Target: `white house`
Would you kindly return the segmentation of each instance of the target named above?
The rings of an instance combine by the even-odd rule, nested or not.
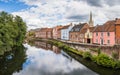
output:
[[[61,31],[61,40],[69,40],[69,32],[72,28],[73,27],[72,22],[71,24],[63,27]]]

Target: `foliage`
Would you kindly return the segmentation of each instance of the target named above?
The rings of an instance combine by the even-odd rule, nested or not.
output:
[[[91,51],[98,52],[98,48],[89,48]]]
[[[112,58],[114,59],[118,59],[118,53],[114,52],[112,52]]]
[[[83,53],[83,58],[90,58],[90,60],[92,56],[90,52],[87,51]]]
[[[59,41],[51,40],[49,40],[49,43],[53,44],[59,47],[60,48],[61,48],[66,51],[69,52],[69,51],[75,54],[83,57],[84,58],[86,58],[91,60],[99,65],[106,67],[108,67],[116,69],[116,68],[120,68],[120,61],[119,60],[115,60],[111,58],[105,54],[102,54],[100,48],[95,49],[98,51],[98,55],[92,55],[90,52],[86,51],[79,50],[79,51],[73,48],[72,48],[69,46]],[[116,57],[116,54],[115,55]]]
[[[0,47],[1,49],[0,50],[3,50],[0,52],[5,52],[11,50],[13,46],[20,46],[23,42],[25,37],[26,31],[26,26],[25,22],[23,22],[22,18],[18,16],[15,16],[14,18],[14,16],[3,11],[1,12],[0,13]]]
[[[97,57],[96,63],[99,65],[103,65],[102,66],[115,68],[116,64],[116,63],[113,59],[108,56],[104,54],[99,54]]]

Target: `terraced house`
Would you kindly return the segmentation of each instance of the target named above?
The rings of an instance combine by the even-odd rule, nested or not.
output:
[[[69,31],[72,29],[73,25],[71,22],[69,25],[64,26],[61,30],[61,39],[64,40],[69,40]]]
[[[116,19],[116,20],[107,21],[105,24],[98,26],[96,26],[95,30],[93,32],[93,42],[94,44],[107,45],[111,45],[120,44],[120,19]]]
[[[35,36],[37,38],[42,38],[46,39],[53,38],[52,29],[53,28],[40,28],[40,29],[36,31]]]
[[[69,38],[70,36],[70,41],[75,42],[79,42],[83,43],[84,42],[83,37],[84,39],[84,35],[82,33],[81,35],[81,30],[85,28],[88,28],[90,26],[86,23],[79,23],[79,24],[74,26],[69,33],[70,33],[70,34]]]

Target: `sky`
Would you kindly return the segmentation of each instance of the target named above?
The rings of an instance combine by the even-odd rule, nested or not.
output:
[[[18,15],[21,16],[26,23],[28,27],[28,31],[30,29],[32,29],[44,27],[53,27],[59,25],[65,25],[71,23],[71,22],[76,23],[83,22],[87,22],[89,21],[89,17],[90,11],[91,11],[93,15],[94,25],[98,25],[97,24],[101,25],[107,21],[109,20],[113,20],[120,17],[120,0],[0,0],[0,11],[5,11],[9,13],[14,15]]]

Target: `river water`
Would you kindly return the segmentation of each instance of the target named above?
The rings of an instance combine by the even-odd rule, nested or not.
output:
[[[20,51],[15,51],[11,52],[0,58],[0,75],[107,75],[119,75],[120,72],[118,71],[111,70],[107,70],[103,68],[97,66],[95,67],[90,67],[93,66],[95,65],[88,62],[90,61],[85,61],[83,60],[85,59],[80,58],[78,59],[82,59],[80,61],[75,59],[75,58],[70,56],[62,50],[58,48],[55,46],[48,44],[44,42],[36,42],[33,44],[24,44],[24,47],[26,48],[18,48],[22,50]],[[83,65],[84,62],[87,64],[85,65],[86,64]],[[87,65],[88,63],[89,65]],[[91,66],[89,66],[90,64]]]

